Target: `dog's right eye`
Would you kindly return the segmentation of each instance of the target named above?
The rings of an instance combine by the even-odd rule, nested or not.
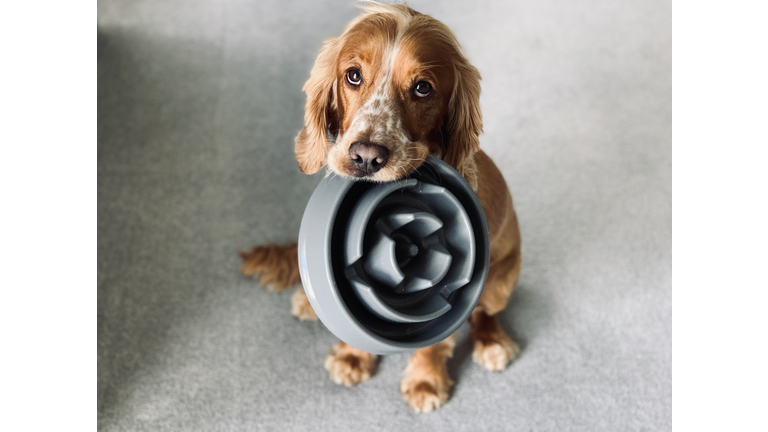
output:
[[[362,77],[360,71],[356,69],[351,69],[347,71],[346,75],[346,79],[349,84],[356,87],[360,85],[362,81]]]

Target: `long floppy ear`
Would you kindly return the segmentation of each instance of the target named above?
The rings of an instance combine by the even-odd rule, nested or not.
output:
[[[454,68],[456,73],[454,89],[449,102],[446,125],[445,141],[446,149],[443,160],[452,166],[467,179],[473,189],[477,190],[477,174],[473,154],[479,150],[479,136],[482,132],[482,116],[479,103],[480,87],[480,73],[464,57],[459,54]]]
[[[340,48],[340,38],[331,38],[325,42],[311,72],[311,76],[302,89],[308,94],[305,109],[304,126],[295,139],[295,155],[301,171],[307,174],[314,174],[325,164],[326,154],[329,145],[328,134],[329,128],[332,132],[338,128],[337,109],[337,102],[334,96],[336,89],[336,63]]]

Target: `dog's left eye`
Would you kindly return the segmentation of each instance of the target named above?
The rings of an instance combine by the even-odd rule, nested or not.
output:
[[[416,83],[415,90],[414,89],[415,93],[418,97],[425,97],[429,95],[431,93],[432,87],[430,83],[423,81]]]

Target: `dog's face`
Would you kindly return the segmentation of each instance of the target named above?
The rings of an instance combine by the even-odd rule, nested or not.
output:
[[[472,154],[479,148],[478,136],[482,128],[479,106],[479,75],[460,53],[456,40],[447,28],[438,21],[403,6],[374,5],[365,8],[363,15],[350,23],[342,36],[326,41],[304,88],[308,96],[305,111],[305,126],[296,138],[296,158],[303,173],[314,173],[324,165],[341,176],[374,181],[390,181],[410,173],[423,163],[430,154],[441,157],[467,177]]]

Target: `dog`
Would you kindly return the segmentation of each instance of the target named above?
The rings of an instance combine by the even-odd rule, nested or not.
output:
[[[307,96],[304,125],[295,140],[295,156],[302,173],[313,174],[325,166],[336,175],[361,181],[386,182],[400,178],[414,171],[431,155],[439,157],[461,173],[478,195],[486,216],[489,231],[491,260],[487,281],[478,304],[470,316],[474,361],[494,372],[502,371],[519,352],[519,347],[498,324],[497,314],[504,309],[517,283],[521,267],[521,241],[517,218],[506,182],[493,162],[479,147],[482,119],[479,103],[480,75],[462,54],[454,36],[444,24],[407,6],[370,3],[362,7],[362,14],[349,23],[342,35],[326,40],[303,89]],[[400,383],[400,391],[411,408],[417,412],[430,412],[446,403],[454,383],[447,373],[447,360],[452,356],[456,342],[455,334],[435,345],[415,351]],[[273,290],[281,290],[300,283],[296,243],[289,245],[256,246],[247,252],[241,252],[242,272],[247,276],[260,275],[260,283]],[[325,367],[334,382],[348,387],[367,380],[376,372],[378,357],[341,342],[332,347],[325,361]],[[318,319],[302,288],[291,297],[291,313],[300,320]]]

